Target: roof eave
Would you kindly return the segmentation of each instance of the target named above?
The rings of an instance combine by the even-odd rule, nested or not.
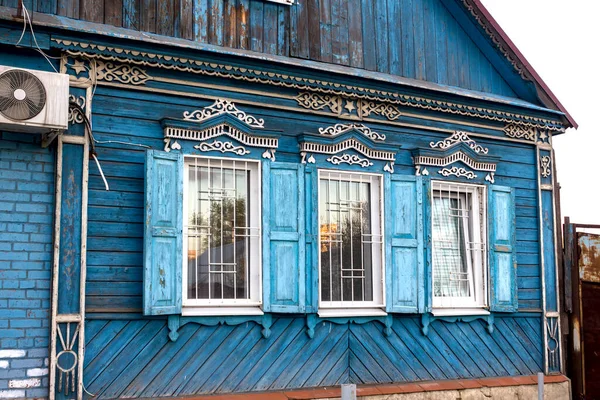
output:
[[[572,116],[562,104],[544,81],[512,41],[494,18],[482,3],[481,0],[471,0],[478,10],[489,24],[490,28],[495,32],[500,40],[505,43],[509,50],[531,77],[536,85],[540,96],[540,100],[548,107],[554,107],[564,114],[568,127],[578,128],[578,124]]]

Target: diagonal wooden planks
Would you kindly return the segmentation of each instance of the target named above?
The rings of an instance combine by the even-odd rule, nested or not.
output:
[[[84,374],[86,387],[100,398],[154,398],[200,394],[258,391],[337,385],[344,383],[381,383],[534,374],[542,369],[541,321],[537,317],[496,318],[495,331],[490,335],[482,321],[452,323],[433,321],[428,336],[423,336],[418,317],[395,317],[390,337],[384,335],[382,325],[378,322],[339,325],[324,321],[317,325],[312,340],[306,335],[304,317],[274,318],[271,337],[262,338],[261,327],[251,322],[234,326],[220,325],[209,327],[190,323],[182,327],[177,342],[169,342],[165,320],[149,320],[113,321],[95,320],[87,321],[87,347]]]

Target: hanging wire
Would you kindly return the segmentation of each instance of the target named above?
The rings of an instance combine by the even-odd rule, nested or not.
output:
[[[36,49],[46,60],[50,65],[55,72],[58,73],[58,71],[50,59],[50,57],[42,50],[37,41],[34,31],[32,23],[30,14],[26,6],[22,2],[21,4],[24,14],[24,25],[22,33],[16,45],[18,47],[23,39],[28,23],[29,23],[30,30],[33,38]]]

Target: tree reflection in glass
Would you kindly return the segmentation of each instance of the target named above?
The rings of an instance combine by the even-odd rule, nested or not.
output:
[[[249,170],[206,166],[191,166],[189,170],[189,181],[188,228],[188,299],[248,299],[250,286],[248,264],[250,250],[248,229],[249,225],[249,184],[250,174]]]
[[[319,216],[320,233],[321,283],[321,301],[334,301],[357,302],[373,300],[372,236],[370,194],[370,183],[345,180],[320,179],[319,187],[320,193]]]

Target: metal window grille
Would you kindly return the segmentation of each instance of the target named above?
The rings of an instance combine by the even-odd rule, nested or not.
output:
[[[484,187],[469,185],[434,183],[432,199],[433,279],[433,295],[442,301],[437,302],[437,306],[451,306],[480,305],[484,301],[485,275],[484,269],[486,244],[485,239],[485,224]]]
[[[375,291],[380,290],[381,272],[382,235],[379,221],[380,215],[374,212],[373,198],[379,200],[380,177],[372,175],[347,174],[321,171],[319,182],[320,270],[321,301],[334,305],[339,302],[349,305],[380,300],[381,295]]]
[[[259,237],[259,228],[250,225],[258,221],[251,221],[251,208],[255,206],[251,201],[251,169],[248,161],[235,161],[205,158],[194,158],[188,162],[187,231],[187,298],[194,300],[251,300],[252,275],[251,273],[253,253],[257,251],[251,242],[253,238]]]

